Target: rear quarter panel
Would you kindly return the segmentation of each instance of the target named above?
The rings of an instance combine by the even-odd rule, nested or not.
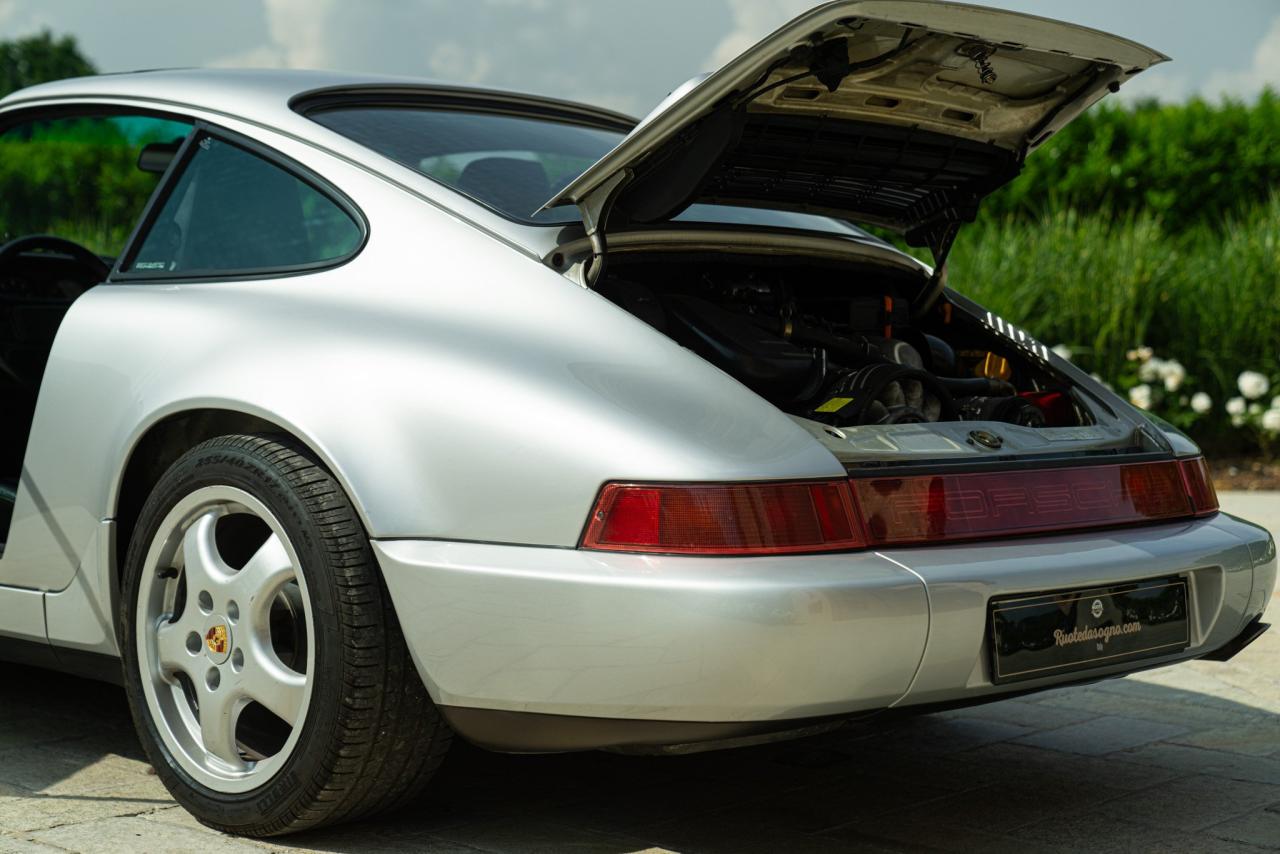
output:
[[[358,258],[334,270],[273,280],[102,285],[77,300],[62,324],[45,374],[8,547],[0,564],[0,584],[56,592],[76,581],[75,601],[93,602],[99,620],[110,620],[111,549],[103,547],[103,522],[114,515],[122,471],[135,444],[151,425],[176,412],[218,407],[263,417],[300,438],[330,467],[355,502],[370,536],[432,538],[574,547],[596,493],[604,480],[730,480],[841,475],[841,466],[814,439],[746,389],[597,295],[579,288],[530,257],[352,164],[293,140],[259,131],[254,136],[324,175],[353,199],[370,220],[370,239]],[[58,627],[51,606],[50,636],[76,632]],[[63,620],[86,615],[77,606]]]

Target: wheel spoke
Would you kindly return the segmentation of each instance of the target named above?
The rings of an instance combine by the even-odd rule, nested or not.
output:
[[[283,541],[273,532],[237,574],[233,582],[237,593],[246,604],[255,605],[260,609],[269,606],[274,594],[280,586],[297,574]]]
[[[272,652],[253,645],[248,648],[244,670],[240,675],[240,686],[246,696],[258,702],[286,723],[296,726],[305,694],[306,676],[283,666]]]
[[[158,662],[163,670],[188,672],[196,658],[187,649],[186,640],[192,629],[181,620],[177,623],[160,622],[156,634]]]
[[[211,511],[200,516],[191,524],[184,537],[183,548],[184,565],[187,578],[187,590],[193,591],[225,582],[231,571],[219,554],[216,539],[216,532],[219,513]]]
[[[199,700],[199,719],[203,744],[206,751],[236,769],[243,769],[245,764],[236,745],[235,734],[241,705],[240,698],[230,685],[221,685],[213,691],[202,680],[196,684]]]

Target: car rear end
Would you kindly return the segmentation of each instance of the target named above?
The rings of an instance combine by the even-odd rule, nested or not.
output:
[[[1121,38],[1016,13],[910,0],[845,0],[808,11],[715,73],[681,88],[628,134],[597,119],[506,101],[442,104],[422,94],[320,93],[293,106],[318,123],[506,218],[509,237],[563,278],[501,298],[491,283],[483,328],[505,332],[478,363],[505,368],[476,404],[437,407],[432,424],[456,458],[434,468],[454,487],[432,504],[439,516],[374,544],[420,674],[455,730],[478,744],[515,752],[710,743],[782,730],[809,729],[892,708],[974,702],[1229,651],[1250,638],[1275,585],[1275,546],[1267,532],[1221,513],[1196,446],[1148,419],[1025,332],[946,288],[946,257],[982,199],[1016,177],[1027,157],[1083,110],[1165,56]],[[933,253],[930,269],[849,224],[885,227]],[[523,402],[518,423],[499,424],[495,388]],[[575,177],[562,169],[568,157],[595,162]],[[555,341],[525,333],[537,316]]]
[[[918,472],[816,481],[737,484],[612,483],[602,488],[577,550],[417,541],[379,542],[378,554],[420,668],[441,708],[462,735],[497,750],[536,751],[724,742],[779,731],[805,731],[888,709],[966,704],[1066,684],[1096,680],[1193,658],[1232,653],[1264,628],[1259,621],[1275,587],[1276,547],[1268,532],[1219,511],[1202,459],[1022,467],[983,472]]]

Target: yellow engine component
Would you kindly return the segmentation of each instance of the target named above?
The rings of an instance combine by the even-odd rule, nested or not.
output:
[[[972,354],[978,358],[973,370],[974,376],[1005,381],[1009,381],[1012,376],[1012,368],[1008,360],[1004,357],[991,352],[979,352]]]

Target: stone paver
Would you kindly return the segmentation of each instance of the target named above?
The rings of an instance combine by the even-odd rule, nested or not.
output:
[[[599,753],[536,757],[499,756],[462,746],[452,754],[423,803],[400,816],[267,842],[238,839],[204,829],[170,799],[141,756],[122,693],[118,688],[0,664],[0,854],[46,854],[69,851],[352,852],[709,852],[946,851],[1235,852],[1280,851],[1280,631],[1273,631],[1229,663],[1195,662],[1083,687],[1062,689],[979,707],[848,728],[821,738],[692,756],[648,757]]]
[[[1033,733],[1018,739],[1017,743],[1067,752],[1098,756],[1136,747],[1186,734],[1186,727],[1144,720],[1140,718],[1106,715],[1057,729]]]
[[[1280,814],[1272,811],[1254,811],[1244,816],[1226,821],[1210,828],[1207,832],[1211,836],[1228,841],[1245,843],[1264,848],[1280,848]]]

